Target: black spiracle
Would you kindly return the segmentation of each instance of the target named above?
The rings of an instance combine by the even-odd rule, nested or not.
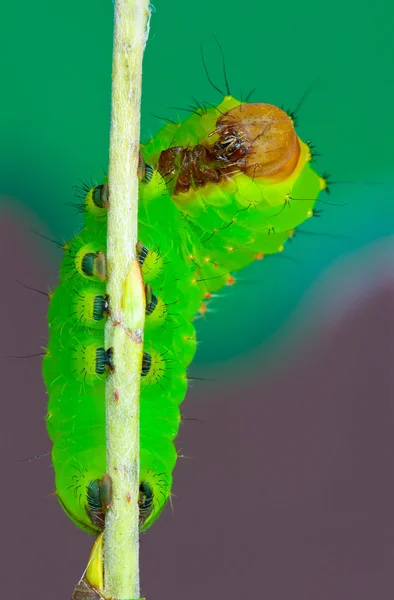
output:
[[[98,185],[93,188],[92,195],[92,199],[94,204],[99,208],[106,208],[108,205],[108,183],[103,183],[105,184]]]
[[[145,163],[145,172],[144,176],[142,180],[144,183],[148,183],[151,181],[153,174],[154,170],[153,166],[149,165],[150,164]]]
[[[112,355],[113,351],[111,347],[107,350],[99,346],[96,350],[96,365],[95,372],[100,375],[105,373],[107,367],[113,371]]]
[[[84,275],[89,277],[94,275],[95,260],[97,255],[98,254],[94,253],[90,252],[90,253],[85,254],[82,259],[81,268]]]
[[[99,511],[102,507],[100,496],[100,486],[99,479],[94,479],[88,484],[87,489],[87,501],[90,509],[94,511]]]
[[[137,245],[137,255],[139,263],[142,266],[148,254],[149,250],[142,242],[138,242]]]
[[[151,512],[153,508],[153,491],[151,487],[147,481],[141,481],[139,488],[139,498],[138,502],[139,508],[139,520],[140,526],[145,522]]]
[[[158,298],[153,294],[152,294],[149,302],[147,303],[146,308],[146,315],[148,315],[152,314],[156,307],[158,302]]]
[[[91,480],[87,487],[87,491],[86,495],[87,503],[85,506],[85,510],[91,521],[99,530],[103,530],[105,519],[105,511],[102,504],[101,500],[100,491],[100,482],[99,478],[94,480]]]
[[[152,359],[150,354],[146,352],[143,353],[142,367],[141,376],[145,376],[149,373],[151,366]]]
[[[95,321],[99,321],[104,318],[104,314],[108,313],[109,306],[108,297],[107,295],[103,296],[104,295],[95,295],[93,303],[93,318]]]

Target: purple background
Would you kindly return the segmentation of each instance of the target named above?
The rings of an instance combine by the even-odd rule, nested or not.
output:
[[[173,515],[169,507],[156,525],[141,538],[142,591],[149,600],[266,598],[270,600],[364,600],[391,598],[394,592],[394,425],[393,421],[394,285],[383,265],[378,271],[371,260],[360,288],[360,269],[350,267],[328,294],[323,282],[309,302],[320,298],[321,308],[303,316],[290,344],[285,337],[276,343],[271,359],[255,354],[220,369],[214,382],[195,382],[182,409],[188,419],[182,426],[178,446],[191,460],[180,460],[175,475]],[[75,528],[63,513],[54,496],[53,473],[49,457],[20,462],[24,458],[50,451],[45,429],[46,395],[40,372],[40,359],[0,359],[2,390],[1,448],[2,464],[2,597],[15,599],[68,600],[85,566],[93,539]],[[56,252],[25,232],[35,224],[33,215],[17,220],[3,214],[0,230],[3,290],[1,295],[3,355],[21,355],[38,353],[46,338],[46,298],[17,285],[16,279],[43,290],[56,282],[58,267]],[[357,292],[341,302],[345,287]]]

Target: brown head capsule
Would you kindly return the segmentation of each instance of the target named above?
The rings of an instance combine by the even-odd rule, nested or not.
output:
[[[215,133],[219,134],[219,138],[213,146],[213,153],[218,161],[240,170],[250,177],[260,177],[281,181],[285,179],[295,170],[300,154],[300,144],[291,119],[284,111],[273,105],[262,103],[252,103],[238,105],[221,116],[217,120]]]

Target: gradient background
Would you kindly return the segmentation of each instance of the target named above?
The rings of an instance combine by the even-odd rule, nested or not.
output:
[[[222,86],[221,59],[211,33],[223,44],[232,94],[239,97],[256,88],[253,98],[294,108],[311,84],[313,89],[299,111],[299,134],[317,145],[319,171],[329,171],[338,182],[317,206],[324,210],[320,218],[309,221],[281,255],[254,264],[240,275],[240,282],[217,300],[212,313],[198,323],[200,346],[191,375],[216,380],[195,382],[183,407],[186,420],[177,445],[191,460],[180,460],[175,479],[174,515],[168,508],[158,523],[141,539],[142,591],[148,599],[266,598],[270,600],[390,599],[394,591],[394,444],[393,378],[394,340],[394,208],[394,98],[392,24],[394,11],[382,1],[333,0],[329,5],[285,0],[277,3],[202,0],[197,3],[156,0],[144,67],[142,140],[147,140],[162,124],[152,114],[177,119],[177,111],[168,107],[187,107],[195,98],[216,104],[220,99],[204,76],[199,47],[203,44],[209,69],[217,85]],[[39,353],[46,343],[46,298],[22,288],[16,280],[43,290],[56,285],[61,252],[33,234],[30,227],[61,241],[75,234],[81,222],[70,206],[78,179],[98,181],[107,165],[113,6],[110,1],[71,0],[65,4],[22,0],[2,6],[1,72],[0,249],[3,286],[0,296],[3,354],[0,362],[2,393],[1,444],[3,490],[0,496],[2,542],[1,595],[15,599],[67,600],[85,566],[92,539],[69,523],[53,496],[53,475],[49,457],[20,462],[27,457],[50,451],[44,423],[46,396],[40,373],[40,358],[19,361],[4,356]]]

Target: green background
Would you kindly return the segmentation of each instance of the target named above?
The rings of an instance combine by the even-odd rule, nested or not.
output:
[[[316,166],[342,182],[321,198],[338,206],[317,203],[324,213],[301,228],[314,234],[299,234],[282,255],[256,263],[240,274],[240,284],[228,289],[213,305],[214,313],[198,321],[200,343],[194,374],[219,381],[194,381],[183,409],[189,420],[182,428],[177,447],[196,460],[179,460],[175,478],[175,515],[169,509],[144,538],[141,551],[143,591],[147,598],[248,598],[326,600],[390,598],[393,594],[392,566],[394,558],[392,511],[394,500],[393,473],[391,299],[387,293],[365,303],[359,280],[364,266],[371,292],[372,241],[393,233],[394,159],[392,3],[336,0],[330,3],[292,2],[181,2],[157,0],[144,65],[143,140],[162,125],[151,113],[170,118],[178,116],[171,106],[187,107],[194,97],[214,104],[221,99],[205,78],[200,55],[201,43],[214,81],[222,82],[221,60],[212,33],[220,40],[225,54],[231,88],[235,96],[256,88],[253,98],[294,108],[310,85],[314,87],[299,112],[300,136],[315,143],[321,155]],[[109,128],[113,3],[109,0],[74,0],[64,3],[7,0],[1,7],[0,65],[1,69],[0,219],[5,218],[2,260],[2,355],[32,355],[46,345],[46,299],[19,287],[15,279],[42,289],[55,283],[62,253],[30,232],[30,226],[56,239],[73,237],[81,222],[68,202],[75,202],[72,186],[82,180],[99,179],[106,167]],[[52,495],[54,485],[50,459],[16,462],[50,450],[45,427],[45,393],[38,358],[26,361],[1,360],[2,371],[3,543],[8,559],[2,582],[4,597],[67,600],[85,565],[92,539],[72,526]],[[319,304],[338,305],[348,290],[355,290],[346,319],[329,319]],[[320,284],[329,267],[356,252],[356,258],[342,277]],[[313,336],[296,312],[297,307],[318,317]],[[232,365],[232,374],[219,372],[217,361],[230,359],[252,363]],[[289,350],[288,324],[296,321],[295,346]],[[377,272],[376,287],[382,286],[383,276]],[[14,215],[19,225],[9,224],[8,215]]]
[[[196,364],[223,360],[253,351],[256,346],[267,348],[318,275],[333,261],[393,231],[394,125],[392,114],[394,91],[392,72],[392,6],[383,2],[332,1],[328,4],[311,2],[210,1],[188,2],[157,0],[152,17],[150,37],[144,60],[142,140],[148,140],[163,123],[152,114],[174,119],[187,114],[169,107],[188,107],[194,100],[218,103],[221,98],[209,84],[203,70],[199,47],[202,43],[210,72],[219,87],[223,85],[221,58],[212,36],[213,32],[223,46],[232,94],[240,98],[256,87],[252,100],[270,102],[293,109],[311,84],[313,88],[299,111],[299,132],[303,139],[312,141],[320,154],[316,168],[332,173],[332,179],[342,182],[332,187],[332,194],[321,198],[336,205],[318,204],[324,211],[321,218],[306,223],[302,229],[321,235],[299,234],[283,255],[256,263],[240,275],[240,284],[230,289],[213,306],[214,313],[198,323],[201,344]],[[0,162],[3,202],[20,217],[26,212],[26,236],[32,212],[42,223],[42,232],[61,240],[74,236],[81,221],[67,202],[74,202],[72,186],[82,181],[99,181],[107,166],[109,130],[113,2],[73,0],[63,4],[44,0],[39,3],[23,2],[3,4],[1,52],[2,93]],[[50,244],[46,248],[48,261],[59,261],[59,256]]]

